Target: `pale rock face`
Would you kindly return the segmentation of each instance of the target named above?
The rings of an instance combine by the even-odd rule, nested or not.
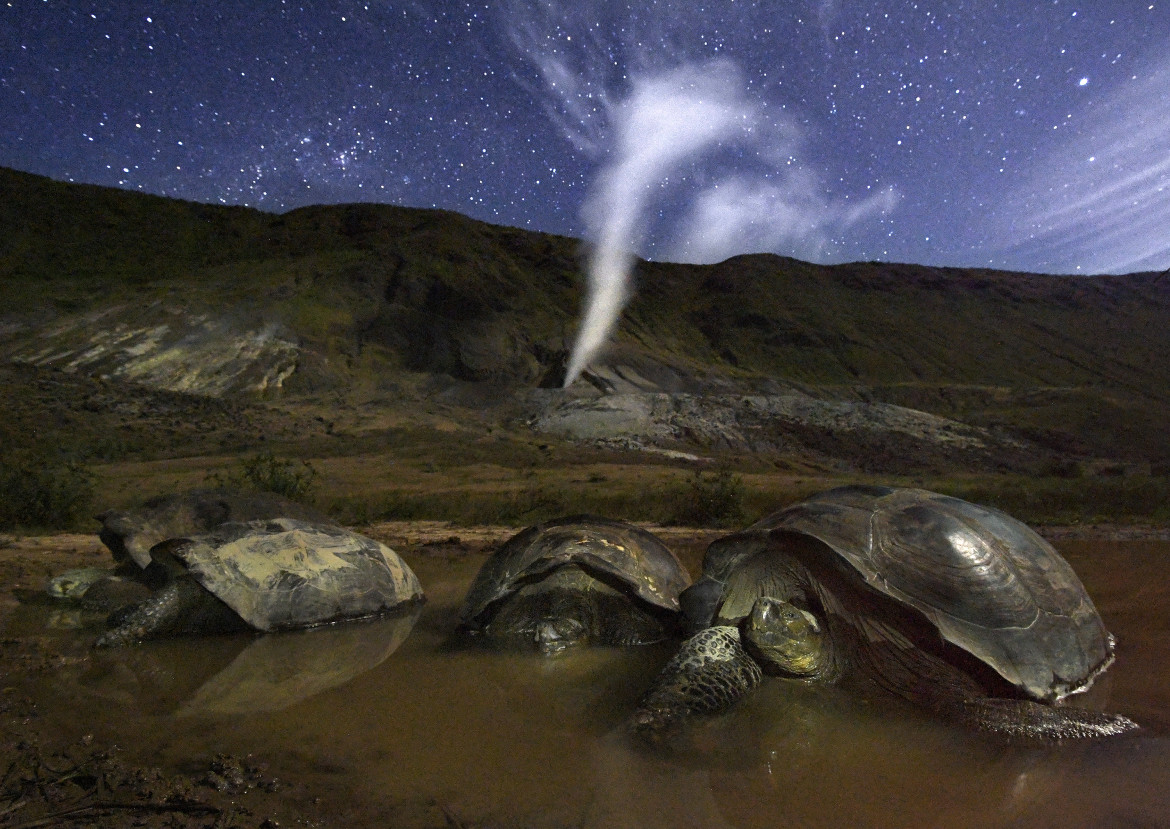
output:
[[[645,449],[674,442],[753,451],[783,449],[792,428],[809,427],[840,435],[873,433],[894,434],[907,441],[933,446],[947,451],[980,452],[996,444],[1018,445],[1011,439],[986,430],[913,409],[890,404],[821,399],[794,389],[775,394],[709,393],[668,393],[618,368],[598,371],[598,382],[607,390],[602,393],[548,396],[536,399],[529,423],[538,432],[584,442],[617,443]]]
[[[18,361],[143,384],[158,389],[216,397],[238,394],[257,394],[279,389],[297,369],[300,347],[281,336],[273,325],[257,326],[187,313],[157,305],[142,310],[118,305],[95,313],[70,316],[22,341],[11,357]]]

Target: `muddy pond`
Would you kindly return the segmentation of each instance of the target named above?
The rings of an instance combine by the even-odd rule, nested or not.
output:
[[[1124,713],[1146,727],[1137,737],[1043,747],[1012,745],[939,723],[883,696],[772,680],[727,715],[699,721],[682,740],[664,748],[647,749],[626,732],[625,720],[672,647],[576,650],[550,658],[459,647],[453,637],[459,602],[485,555],[405,557],[426,587],[428,601],[417,618],[391,619],[268,637],[236,636],[153,643],[121,651],[93,652],[36,677],[38,715],[76,724],[77,734],[119,748],[133,762],[178,769],[214,754],[262,757],[269,776],[296,781],[312,794],[313,825],[358,826],[373,815],[395,814],[397,825],[573,827],[967,827],[1170,826],[1170,541],[1058,541],[1120,642],[1118,662],[1078,704]],[[9,618],[4,636],[48,636],[65,652],[78,653],[94,630],[70,628],[47,607],[23,607]]]

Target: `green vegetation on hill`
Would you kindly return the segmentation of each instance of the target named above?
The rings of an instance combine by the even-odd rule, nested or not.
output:
[[[452,213],[367,204],[304,208],[280,216],[243,208],[202,205],[89,186],[65,184],[0,168],[0,275],[10,312],[34,311],[48,300],[89,309],[131,296],[177,297],[228,312],[244,307],[278,319],[305,341],[354,359],[365,350],[383,352],[406,369],[528,385],[555,368],[574,332],[581,299],[580,244],[575,240],[484,224]],[[860,387],[932,409],[960,405],[967,390],[1030,389],[1056,395],[1081,388],[1109,393],[1114,406],[1127,399],[1164,400],[1170,368],[1155,356],[1170,353],[1170,278],[1151,274],[1116,277],[1047,276],[876,263],[820,266],[769,255],[740,256],[711,267],[639,263],[637,293],[617,334],[619,348],[680,369],[752,382],[770,378],[817,386]]]
[[[577,240],[485,224],[453,213],[368,204],[302,208],[279,216],[245,208],[194,204],[118,190],[62,183],[0,167],[0,287],[0,359],[47,359],[43,367],[7,371],[29,394],[0,404],[5,444],[67,445],[74,456],[111,470],[170,457],[217,456],[197,471],[211,474],[243,455],[278,448],[288,456],[314,458],[324,500],[336,490],[338,508],[356,515],[494,513],[522,518],[577,504],[596,507],[644,494],[636,517],[667,517],[693,474],[683,462],[640,456],[620,461],[658,470],[651,494],[640,473],[579,472],[597,460],[594,450],[557,448],[533,456],[531,433],[487,409],[539,386],[557,386],[580,313],[583,249]],[[798,388],[830,399],[893,403],[1009,433],[1044,449],[1050,459],[1022,489],[1019,478],[966,477],[971,469],[926,482],[1043,513],[1042,497],[1061,516],[1158,515],[1170,465],[1170,276],[1054,276],[874,263],[823,266],[758,254],[707,266],[639,262],[636,292],[616,335],[609,366],[626,366],[664,391],[753,393]],[[261,400],[195,398],[157,389],[148,394],[78,371],[67,384],[51,368],[77,368],[67,359],[54,363],[40,338],[52,325],[88,314],[79,332],[145,325],[146,310],[155,305],[256,330],[271,327],[299,350],[296,371]],[[735,498],[752,507],[850,475],[854,459],[765,458],[742,455],[720,459],[745,478]],[[461,459],[478,471],[512,467],[521,476],[489,493],[460,478],[447,463],[400,486],[339,485],[344,474],[318,458],[394,457],[405,451],[425,473],[428,456]],[[551,463],[566,463],[566,481],[522,476]],[[89,345],[53,340],[53,348],[77,355]],[[929,472],[906,459],[908,483]]]

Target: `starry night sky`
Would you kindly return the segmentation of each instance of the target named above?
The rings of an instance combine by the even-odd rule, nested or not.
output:
[[[454,210],[487,221],[591,239],[606,235],[652,259],[706,262],[764,250],[820,262],[880,260],[1046,272],[1127,272],[1170,268],[1170,3],[1165,0],[1024,0],[685,2],[365,2],[193,2],[0,0],[0,164],[64,180],[109,185],[209,203],[244,204],[279,213],[306,204],[371,201]]]

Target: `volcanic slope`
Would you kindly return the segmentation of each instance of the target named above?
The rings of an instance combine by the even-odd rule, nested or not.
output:
[[[302,208],[279,216],[239,207],[218,207],[48,179],[0,168],[0,278],[6,301],[0,316],[0,359],[48,372],[287,411],[394,412],[399,423],[429,414],[497,425],[618,448],[799,454],[856,465],[881,454],[938,464],[1025,465],[1047,458],[1102,459],[1161,468],[1170,460],[1167,389],[1170,378],[1170,276],[1053,276],[877,263],[820,266],[771,255],[740,256],[710,267],[639,262],[636,291],[606,356],[571,390],[558,390],[580,311],[582,244],[576,240],[483,223],[443,211],[365,204]]]

